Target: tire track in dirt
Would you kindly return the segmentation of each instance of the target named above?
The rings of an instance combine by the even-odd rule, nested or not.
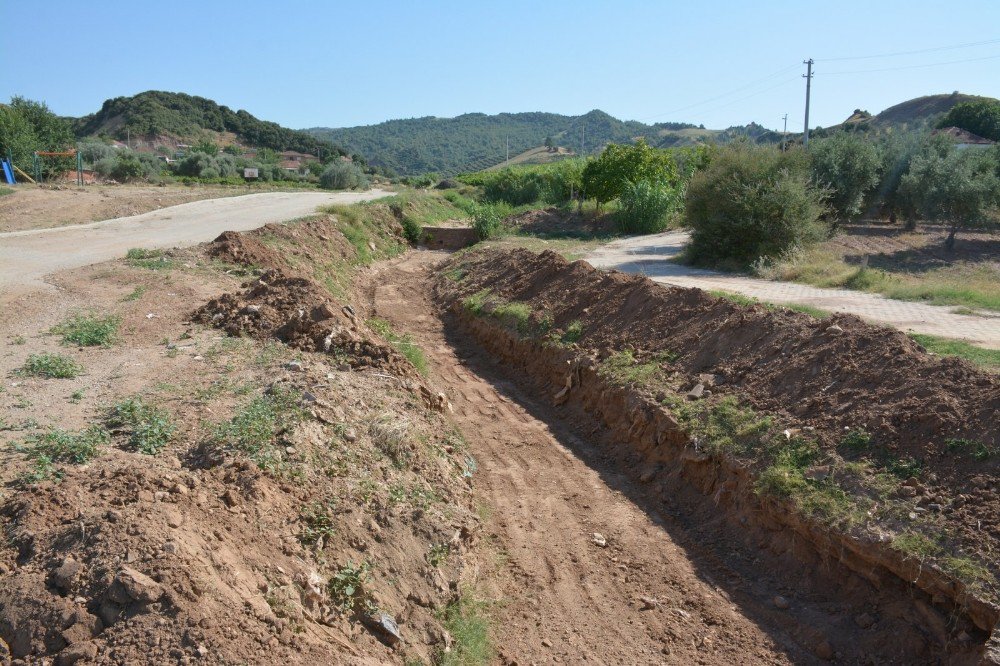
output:
[[[473,344],[452,346],[430,299],[429,270],[443,256],[414,251],[370,274],[365,291],[371,315],[388,319],[399,332],[408,332],[429,356],[432,382],[446,392],[454,408],[453,419],[465,436],[480,468],[473,483],[492,511],[484,530],[497,552],[500,571],[491,593],[503,599],[491,609],[502,661],[509,663],[593,663],[626,664],[687,663],[717,664],[750,663],[760,664],[811,663],[816,658],[805,652],[779,628],[765,626],[745,613],[754,606],[745,599],[736,604],[727,592],[710,581],[713,576],[731,578],[740,576],[717,564],[708,576],[705,562],[692,563],[689,544],[675,542],[662,515],[647,512],[618,489],[629,482],[609,465],[601,469],[600,433],[594,427],[593,438],[579,437],[556,418],[539,419],[549,408],[537,404],[511,384],[493,376],[486,359]],[[595,531],[607,537],[608,547],[601,548],[592,541]]]

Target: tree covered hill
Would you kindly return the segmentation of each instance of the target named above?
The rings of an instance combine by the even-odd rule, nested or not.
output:
[[[260,120],[244,110],[235,111],[206,98],[179,93],[156,91],[147,91],[131,97],[119,97],[106,100],[98,112],[72,121],[78,137],[103,135],[124,140],[127,134],[133,137],[159,137],[168,136],[191,143],[210,138],[221,133],[231,133],[244,145],[281,151],[292,150],[311,154],[336,152],[346,154],[344,150],[334,144],[301,131],[283,127],[273,122]]]
[[[305,130],[311,135],[340,144],[365,156],[371,164],[387,168],[401,174],[435,172],[446,174],[484,169],[502,162],[506,157],[508,137],[511,157],[542,145],[549,137],[557,145],[587,154],[598,152],[609,142],[621,143],[644,137],[652,144],[687,145],[704,141],[711,132],[691,123],[661,123],[650,125],[634,121],[621,121],[598,109],[580,116],[570,116],[543,112],[487,114],[471,113],[451,118],[428,117],[387,121],[376,125],[347,128],[313,128]],[[677,135],[684,132],[695,132],[689,137]]]
[[[889,107],[877,114],[873,115],[864,110],[858,109],[840,125],[830,127],[826,130],[834,130],[840,128],[867,131],[881,131],[901,129],[919,129],[930,128],[956,105],[964,103],[980,101],[998,101],[992,98],[963,94],[956,91],[950,94],[935,94],[914,98]]]

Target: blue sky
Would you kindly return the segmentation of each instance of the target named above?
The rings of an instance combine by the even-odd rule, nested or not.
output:
[[[0,100],[15,94],[46,101],[59,115],[82,115],[97,110],[104,99],[156,89],[200,95],[291,127],[346,126],[428,115],[452,116],[467,112],[542,111],[577,114],[598,108],[624,119],[695,122],[714,128],[755,121],[780,130],[782,114],[789,113],[789,130],[802,130],[804,58],[816,58],[811,126],[837,124],[859,106],[874,112],[914,96],[954,91],[1000,97],[1000,4],[997,0],[836,2],[636,1],[545,0],[381,2],[217,0],[156,2],[0,0],[0,23],[4,28]],[[860,57],[988,41],[993,43],[888,57]]]

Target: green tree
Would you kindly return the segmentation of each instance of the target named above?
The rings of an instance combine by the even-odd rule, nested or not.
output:
[[[881,160],[876,144],[864,137],[852,133],[838,132],[827,138],[812,142],[809,147],[814,177],[819,184],[829,188],[829,204],[839,219],[850,221],[861,214],[866,195],[878,185]]]
[[[585,195],[601,204],[618,198],[628,183],[635,183],[645,181],[673,186],[678,182],[678,168],[669,152],[652,148],[643,139],[631,144],[609,144],[598,158],[588,163],[583,172],[582,178]]]
[[[191,147],[191,152],[198,152],[206,154],[213,157],[219,153],[219,147],[212,141],[206,139]]]
[[[11,98],[9,105],[0,106],[0,153],[5,157],[9,155],[15,164],[26,171],[30,171],[34,151],[65,151],[74,147],[75,141],[70,124],[50,111],[43,102],[37,102],[16,96]],[[53,159],[49,158],[44,162],[43,171],[44,177],[70,169],[73,165],[72,160],[67,158]]]
[[[826,211],[823,191],[812,183],[808,157],[802,150],[780,151],[776,148],[737,143],[718,151],[707,168],[695,174],[688,186],[685,211],[686,222],[693,228],[687,251],[688,259],[694,263],[714,265],[725,264],[745,267],[759,261],[775,259],[794,248],[816,242],[826,236],[829,228],[820,219]]]
[[[938,123],[939,128],[954,126],[995,141],[1000,141],[1000,101],[996,100],[987,99],[969,102],[965,102],[955,105]]]
[[[996,219],[996,206],[1000,204],[1000,180],[997,175],[997,166],[990,151],[958,150],[951,141],[930,141],[921,152],[913,157],[909,170],[903,178],[900,187],[904,194],[912,203],[914,209],[922,218],[948,224],[949,232],[945,246],[949,251],[954,248],[956,234],[960,229],[993,224]]]
[[[326,189],[342,190],[353,189],[367,189],[369,182],[368,178],[355,163],[339,160],[328,165],[320,176],[320,186]]]

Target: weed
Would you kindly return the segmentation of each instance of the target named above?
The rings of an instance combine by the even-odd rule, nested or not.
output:
[[[406,357],[421,375],[426,375],[428,370],[428,364],[423,350],[414,342],[409,334],[399,335],[393,330],[391,325],[387,320],[379,318],[372,318],[367,321],[369,327],[383,337],[395,348]]]
[[[87,315],[81,314],[76,314],[51,329],[51,333],[61,335],[63,343],[81,346],[110,346],[117,336],[121,323],[121,318],[114,315],[100,316],[92,313]]]
[[[83,371],[83,367],[71,358],[60,354],[43,353],[30,355],[19,371],[23,375],[51,378],[73,378],[79,376]]]
[[[26,338],[22,335],[17,335],[12,338],[12,343],[16,345],[22,345],[26,344]]]
[[[299,535],[300,542],[307,546],[316,546],[321,549],[325,542],[335,533],[334,522],[334,508],[332,504],[319,502],[314,502],[303,507],[300,511],[300,519],[302,526]]]
[[[143,295],[145,294],[147,290],[145,286],[137,286],[134,290],[122,298],[122,302],[127,302],[136,301],[142,298]]]
[[[83,399],[84,395],[84,389],[79,389],[75,391],[70,395],[70,401],[74,403],[79,403]]]
[[[911,557],[922,560],[925,560],[940,554],[943,550],[940,545],[923,534],[915,531],[909,531],[895,536],[892,543],[896,549]]]
[[[174,267],[175,263],[166,254],[164,250],[154,249],[132,248],[128,250],[125,258],[126,262],[129,266],[153,270],[166,270]]]
[[[427,555],[428,563],[433,567],[437,567],[446,562],[450,552],[450,545],[446,543],[436,544],[431,546]]]
[[[147,404],[141,397],[136,396],[120,402],[110,409],[107,419],[108,426],[129,430],[129,445],[139,452],[154,456],[167,445],[176,431],[176,426],[172,421],[168,412],[156,406]]]
[[[532,312],[531,308],[527,303],[519,302],[509,302],[498,304],[491,314],[504,323],[513,326],[521,334],[525,334],[529,332],[531,328],[531,316]]]
[[[713,453],[727,451],[735,453],[747,453],[760,449],[773,425],[773,420],[768,416],[760,416],[751,409],[741,407],[734,397],[728,396],[714,403],[700,402],[684,405],[676,410],[691,438],[697,447]]]
[[[476,293],[466,297],[462,301],[462,305],[467,311],[475,316],[481,316],[484,308],[490,298],[491,293],[489,289],[484,289]]]
[[[455,267],[448,270],[444,272],[444,276],[451,281],[458,283],[464,280],[467,275],[467,271],[463,268],[459,267]]]
[[[849,431],[841,440],[840,445],[853,452],[862,452],[870,449],[872,442],[872,435],[862,428],[856,428]]]
[[[562,342],[569,344],[575,343],[582,337],[583,331],[583,326],[582,322],[578,320],[575,320],[569,324],[561,337]]]
[[[243,453],[263,468],[270,468],[275,466],[280,458],[274,446],[277,437],[302,417],[302,412],[297,403],[297,398],[291,390],[272,388],[267,393],[251,400],[237,411],[230,420],[216,425],[210,441],[215,445]]]
[[[652,356],[648,361],[640,362],[632,350],[624,350],[611,355],[600,364],[598,373],[615,384],[622,385],[636,384],[649,387],[666,381],[667,374],[662,365],[676,360],[677,356],[670,352],[660,352]]]
[[[390,459],[396,467],[401,469],[405,467],[412,457],[413,453],[409,445],[410,422],[401,416],[386,412],[375,417],[369,424],[369,432],[376,447]]]
[[[42,435],[32,437],[33,446],[30,452],[31,457],[37,460],[43,458],[50,463],[62,462],[78,464],[83,464],[89,461],[97,455],[98,447],[109,442],[109,434],[104,428],[96,425],[76,432],[55,428]]]
[[[343,612],[372,612],[377,609],[366,587],[370,584],[372,566],[368,561],[355,565],[350,560],[335,572],[328,581],[327,588],[333,603]]]
[[[961,438],[952,438],[945,441],[947,450],[952,451],[960,451],[969,452],[974,459],[981,461],[988,459],[997,453],[997,449],[982,442],[978,441]]]
[[[483,666],[491,662],[494,656],[494,651],[490,636],[489,620],[486,614],[486,604],[466,591],[442,611],[440,618],[453,641],[450,651],[438,653],[436,661],[439,666]]]

